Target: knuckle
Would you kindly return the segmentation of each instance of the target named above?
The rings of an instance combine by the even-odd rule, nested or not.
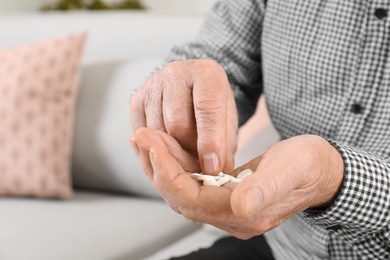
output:
[[[190,124],[182,121],[181,122],[177,121],[166,122],[166,127],[165,125],[168,134],[174,137],[178,138],[184,135],[187,135],[188,137],[188,134],[194,132]]]
[[[171,181],[170,188],[171,193],[179,193],[183,190],[183,186],[181,182],[177,182],[173,181],[172,183]]]
[[[168,193],[169,192],[171,194],[182,194],[183,190],[185,190],[185,184],[184,182],[179,180],[178,176],[177,176],[172,179],[169,180],[165,180],[163,189],[164,187]]]
[[[209,100],[200,100],[195,103],[195,115],[197,123],[201,126],[203,125],[206,126],[211,126],[210,129],[214,126],[219,124],[223,118],[222,119],[223,111],[223,106],[221,105],[215,100],[207,99]]]
[[[175,62],[171,62],[165,65],[161,71],[161,72],[163,75],[163,77],[172,77],[175,75],[179,74],[182,69],[183,66],[185,62],[183,61],[173,61]]]
[[[184,132],[192,130],[192,127],[194,119],[187,117],[189,116],[184,116],[180,115],[180,111],[177,111],[177,113],[175,112],[171,113],[175,116],[165,116],[164,119],[166,128],[169,134],[174,133]]]
[[[207,95],[206,96],[202,98],[203,97],[198,98],[194,103],[194,106],[196,110],[200,113],[212,114],[216,114],[223,109],[224,109],[224,107],[221,102],[217,98],[213,98],[212,96],[207,93],[206,92]]]

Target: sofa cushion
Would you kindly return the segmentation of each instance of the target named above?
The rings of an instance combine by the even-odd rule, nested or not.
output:
[[[143,172],[138,159],[131,148],[129,140],[132,133],[129,121],[129,102],[132,91],[136,88],[140,87],[155,66],[162,63],[161,58],[150,57],[141,59],[132,59],[98,63],[84,66],[79,94],[76,109],[75,129],[73,151],[73,180],[76,187],[149,196],[159,196],[152,185]]]
[[[4,198],[0,199],[0,260],[37,260],[46,259],[83,260],[87,259],[102,260],[113,259],[117,260],[124,259],[140,259],[170,244],[200,227],[199,225],[186,220],[181,216],[175,213],[162,201],[157,200],[82,192],[76,192],[73,199],[68,201],[60,201]]]
[[[68,198],[71,194],[70,167],[70,157],[73,126],[73,114],[79,76],[79,65],[85,39],[85,33],[81,33],[46,40],[36,43],[18,47],[0,48],[0,173],[0,195],[48,197]]]

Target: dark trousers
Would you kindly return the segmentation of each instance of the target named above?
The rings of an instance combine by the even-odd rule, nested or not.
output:
[[[218,240],[210,247],[205,249],[201,249],[184,256],[171,258],[171,260],[237,260],[275,260],[272,254],[271,248],[269,246],[263,235],[259,235],[248,240],[241,240],[234,237],[230,237],[222,238]]]

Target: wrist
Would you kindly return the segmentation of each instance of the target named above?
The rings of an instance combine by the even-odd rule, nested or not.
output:
[[[336,147],[326,140],[326,151],[324,164],[325,168],[325,180],[324,184],[327,191],[322,205],[319,205],[320,208],[326,208],[333,204],[335,200],[340,192],[343,183],[344,177],[344,162],[341,154]]]
[[[315,154],[319,155],[318,165],[320,165],[319,170],[319,176],[316,187],[314,188],[315,192],[314,198],[312,204],[309,208],[309,210],[324,210],[334,203],[337,197],[340,192],[343,182],[344,176],[344,163],[340,152],[329,142],[325,138],[320,138],[316,149],[320,152]]]

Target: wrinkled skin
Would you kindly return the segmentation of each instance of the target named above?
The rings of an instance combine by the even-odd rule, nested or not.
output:
[[[144,127],[165,132],[177,140],[184,150],[199,161],[203,172],[214,175],[221,171],[231,172],[234,165],[233,158],[237,145],[237,112],[233,94],[225,72],[217,63],[209,60],[188,60],[170,63],[150,77],[147,81],[131,99],[130,116],[131,125],[134,133],[140,128]]]

